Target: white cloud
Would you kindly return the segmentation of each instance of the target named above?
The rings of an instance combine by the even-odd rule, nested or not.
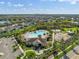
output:
[[[7,2],[8,6],[12,6],[12,3],[11,2]]]
[[[57,1],[55,0],[39,0],[42,1]]]
[[[31,6],[34,4],[31,3],[27,5]]]
[[[78,2],[72,1],[71,4],[76,4]]]
[[[41,1],[45,1],[43,2],[48,1],[53,2],[54,1],[65,2],[70,2],[68,3],[74,4],[79,3],[79,0],[39,0]]]
[[[59,2],[64,2],[66,0],[59,0]]]
[[[0,4],[5,4],[5,2],[1,1]]]
[[[7,2],[7,4],[11,4],[11,2]]]
[[[23,7],[25,5],[23,4],[13,4],[14,7]]]
[[[72,4],[75,4],[79,2],[79,0],[57,0],[60,2],[68,2]]]

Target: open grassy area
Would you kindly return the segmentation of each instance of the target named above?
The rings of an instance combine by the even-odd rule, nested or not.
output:
[[[75,31],[79,30],[79,28],[78,27],[74,27],[72,28],[63,28],[64,31],[68,31],[77,32]]]

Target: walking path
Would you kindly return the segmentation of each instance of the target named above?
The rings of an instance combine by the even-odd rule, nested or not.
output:
[[[22,48],[18,43],[14,37],[13,36],[13,40],[14,38],[21,52],[24,54],[24,50]]]

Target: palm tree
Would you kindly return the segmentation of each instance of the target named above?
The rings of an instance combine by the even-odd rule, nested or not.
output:
[[[40,34],[39,36],[38,34],[39,39],[42,39]]]

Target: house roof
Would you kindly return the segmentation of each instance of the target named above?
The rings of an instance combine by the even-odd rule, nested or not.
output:
[[[28,41],[29,42],[36,42],[41,44],[45,46],[47,43],[43,40],[45,39],[37,38],[33,38]]]

